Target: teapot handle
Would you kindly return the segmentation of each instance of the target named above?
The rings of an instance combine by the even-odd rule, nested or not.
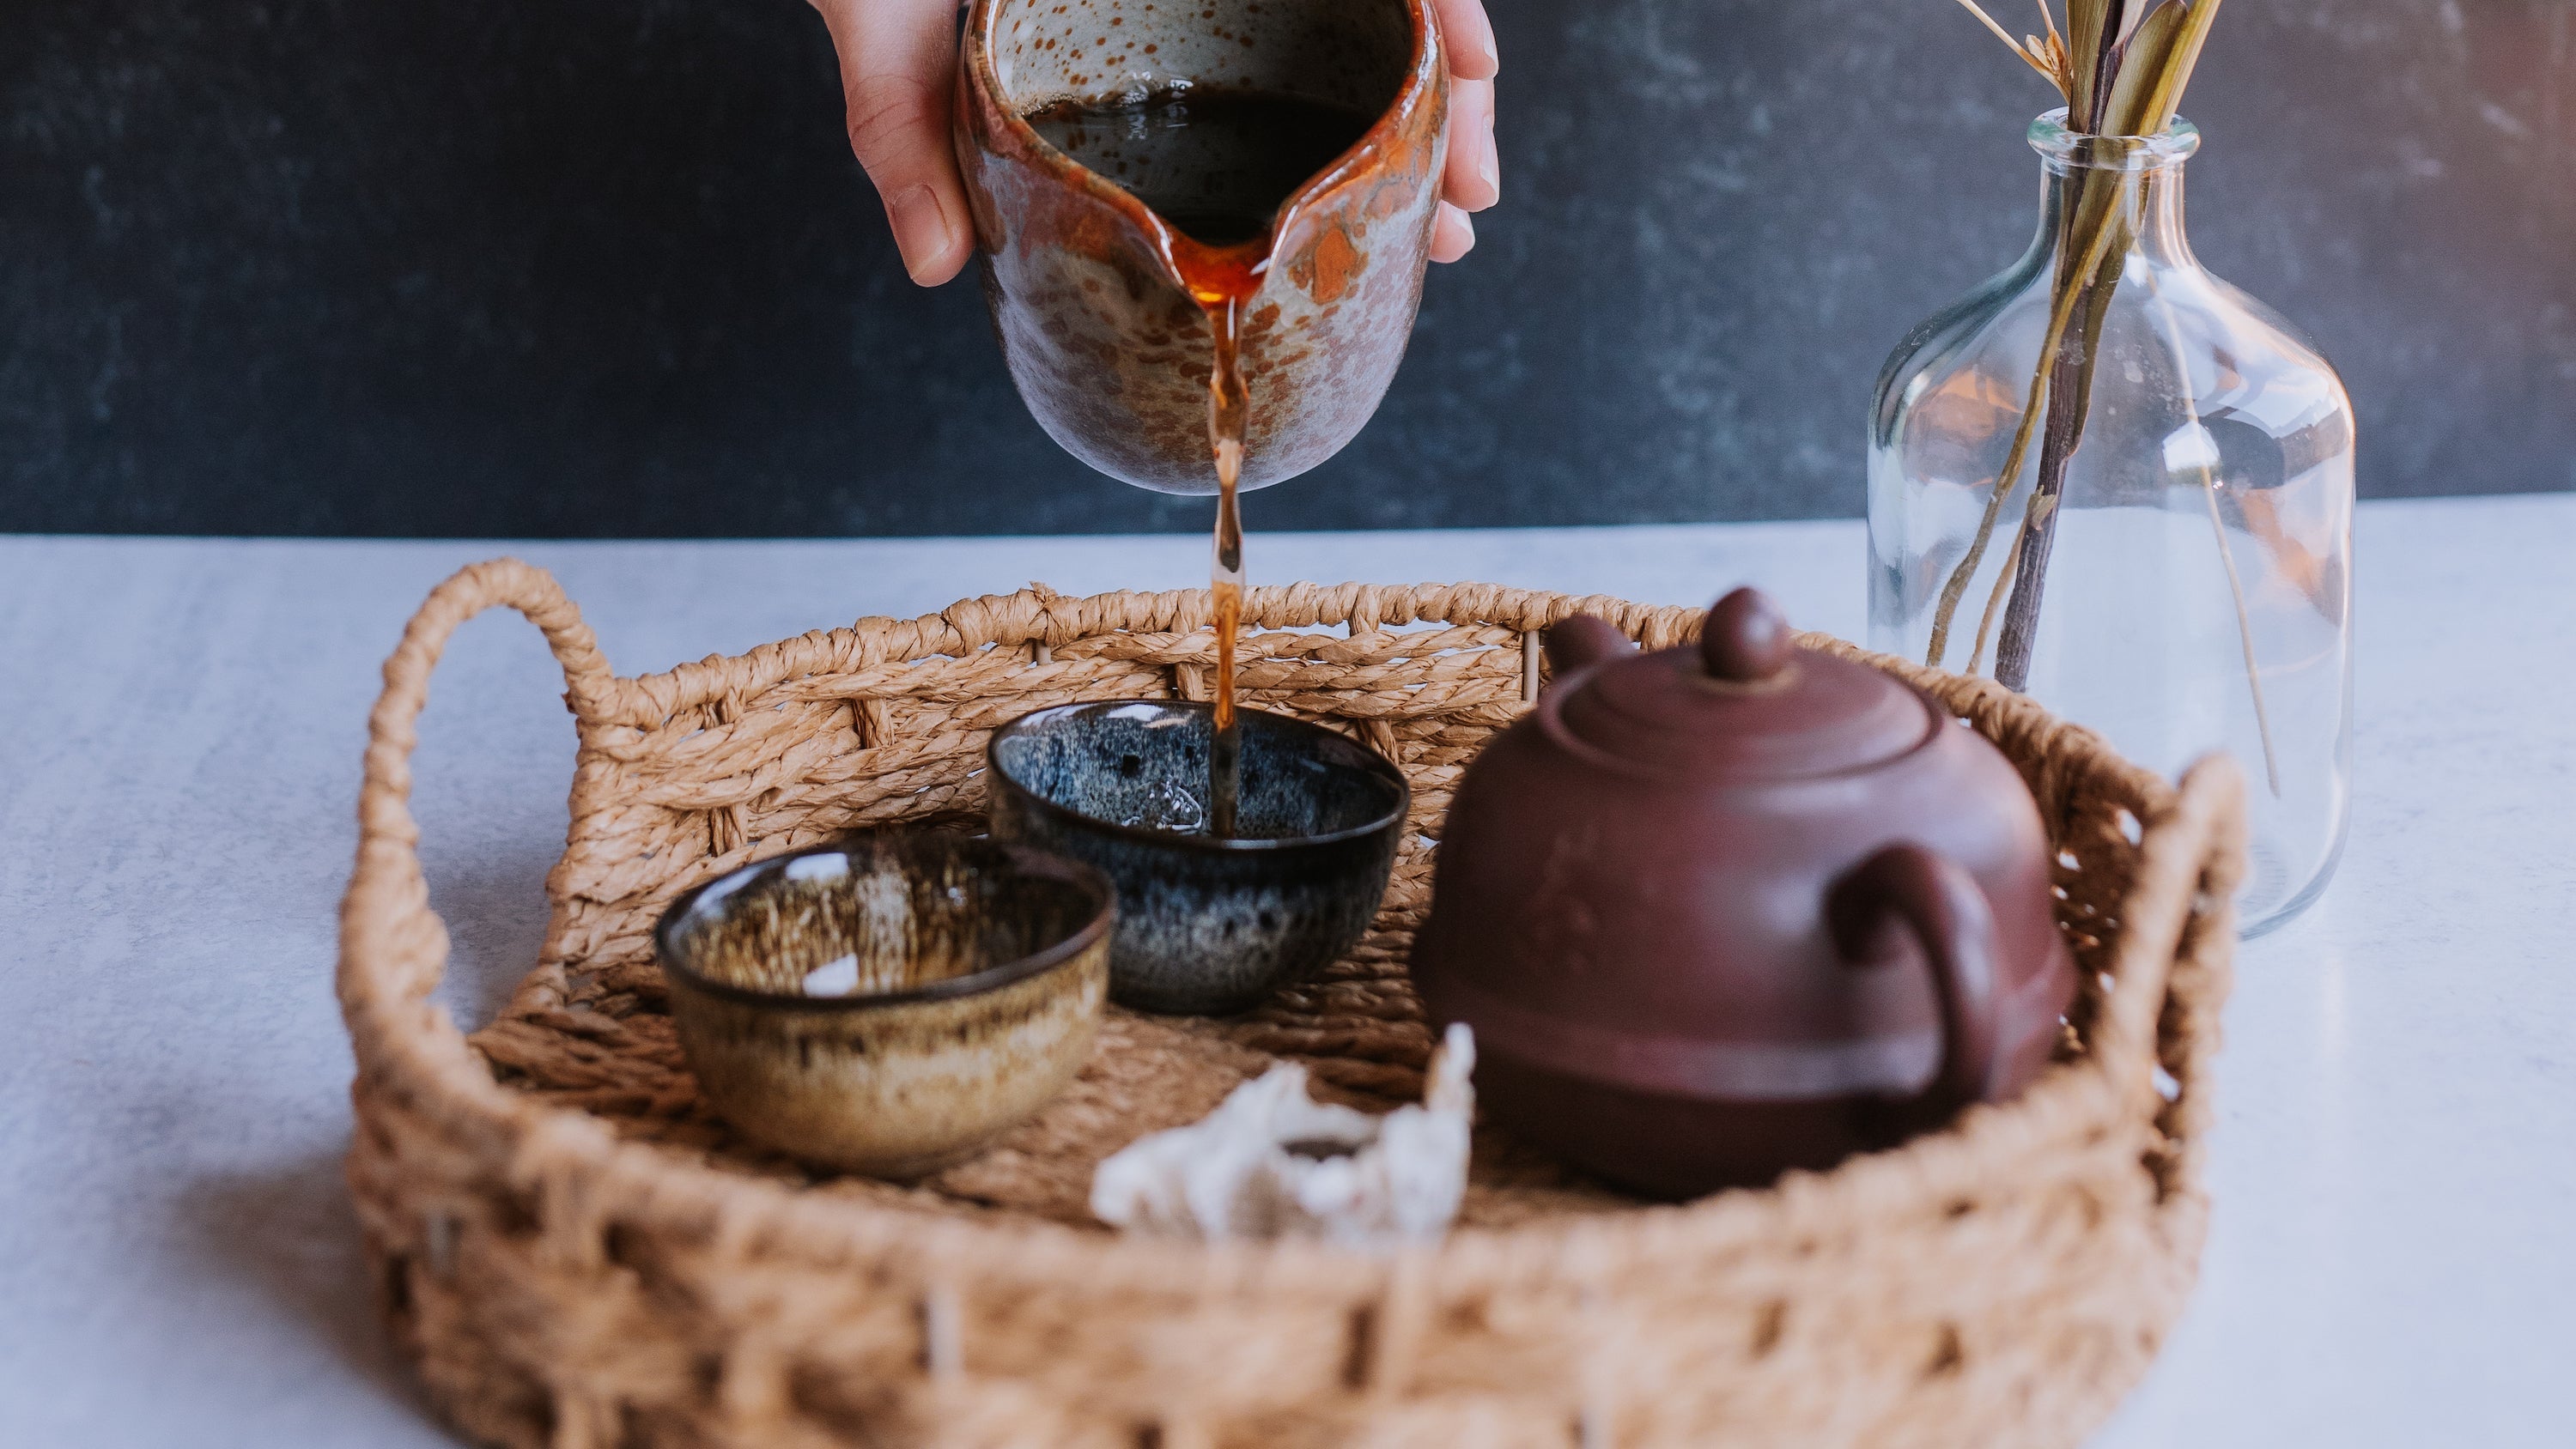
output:
[[[1836,946],[1846,959],[1859,961],[1886,920],[1900,919],[1921,944],[1929,965],[1941,1017],[1944,1050],[1938,1074],[1925,1096],[1956,1107],[1984,1099],[1991,1081],[1997,1031],[1993,913],[1984,893],[1966,869],[1919,844],[1899,843],[1881,849],[1836,881],[1827,898],[1827,918]]]

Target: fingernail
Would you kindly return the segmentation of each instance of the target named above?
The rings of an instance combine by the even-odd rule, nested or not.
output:
[[[1446,219],[1454,224],[1463,241],[1449,260],[1454,260],[1465,255],[1475,244],[1475,228],[1471,215],[1462,209],[1444,201],[1440,207]]]
[[[908,274],[920,282],[923,269],[943,256],[952,241],[949,226],[935,193],[928,184],[918,184],[899,193],[888,204],[890,226]]]
[[[1497,150],[1494,140],[1489,131],[1477,162],[1477,175],[1487,186],[1492,200],[1499,200],[1499,184]]]

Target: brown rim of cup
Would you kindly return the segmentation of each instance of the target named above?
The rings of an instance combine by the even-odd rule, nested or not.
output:
[[[1109,935],[1115,920],[1115,891],[1105,876],[1088,864],[1036,847],[960,835],[946,837],[957,842],[971,840],[1005,854],[1017,874],[1069,882],[1098,902],[1083,927],[1044,949],[978,971],[895,992],[818,997],[763,991],[715,980],[687,964],[676,941],[675,930],[711,892],[729,896],[755,883],[757,878],[781,874],[790,861],[822,855],[844,855],[874,838],[917,841],[935,838],[939,832],[880,831],[859,833],[752,862],[702,883],[679,896],[657,921],[653,933],[657,963],[665,974],[693,990],[735,1003],[792,1011],[853,1011],[970,997],[1034,977],[1074,959]]]

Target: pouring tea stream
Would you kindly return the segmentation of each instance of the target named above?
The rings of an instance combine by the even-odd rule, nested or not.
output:
[[[1239,763],[1234,673],[1245,581],[1239,494],[1302,473],[1336,453],[1372,415],[1400,360],[1419,301],[1447,147],[1448,75],[1438,28],[1422,0],[1341,0],[1296,7],[1235,2],[1184,14],[1102,0],[1050,9],[1024,0],[979,0],[966,25],[956,137],[985,264],[986,293],[1014,382],[1040,424],[1067,450],[1114,478],[1159,491],[1218,495],[1210,590],[1217,652],[1208,818],[1212,833],[1232,835]]]

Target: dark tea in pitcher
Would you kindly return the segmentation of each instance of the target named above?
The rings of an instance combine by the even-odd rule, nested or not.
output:
[[[1278,209],[1296,189],[1358,141],[1374,118],[1355,109],[1283,93],[1210,87],[1156,91],[1139,98],[1115,97],[1062,101],[1025,117],[1041,137],[1081,165],[1125,188],[1187,236],[1213,248],[1265,240]]]

